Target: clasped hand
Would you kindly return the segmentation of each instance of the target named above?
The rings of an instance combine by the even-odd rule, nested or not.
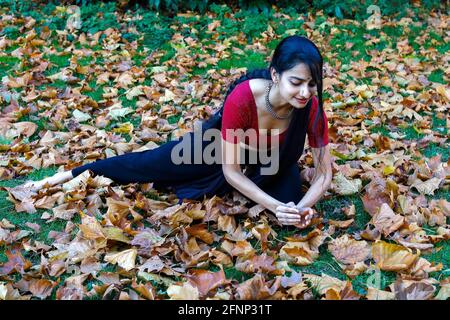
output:
[[[276,216],[281,224],[286,225],[294,225],[300,228],[306,228],[310,223],[314,214],[313,209],[308,207],[300,208],[296,207],[295,202],[289,202],[289,203],[281,205],[276,208]]]

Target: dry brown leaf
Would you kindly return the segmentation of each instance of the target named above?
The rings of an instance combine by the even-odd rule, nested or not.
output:
[[[51,281],[46,279],[35,279],[31,280],[29,285],[29,289],[33,296],[37,297],[41,299],[46,299],[47,297],[51,295],[53,288],[56,284]]]
[[[367,293],[366,298],[369,300],[395,300],[395,293],[387,291],[380,290],[375,288],[369,287],[367,291]]]
[[[346,264],[355,264],[359,262],[363,262],[370,257],[371,249],[369,244],[365,241],[357,241],[351,238],[346,234],[329,243],[328,248],[335,258],[340,262]]]
[[[383,241],[378,241],[372,245],[372,255],[377,264],[379,268],[385,271],[400,271],[409,269],[411,267],[418,257],[418,254],[413,254],[410,249],[404,247],[399,245],[393,244],[388,243]]]
[[[195,269],[191,270],[187,276],[190,284],[197,288],[199,293],[200,297],[206,297],[210,291],[215,289],[218,287],[228,283],[224,271],[221,269],[220,271],[214,272],[209,271],[200,269]]]
[[[396,213],[390,208],[388,204],[383,203],[378,211],[372,218],[371,222],[376,228],[378,230],[386,236],[399,229],[403,225],[404,221],[404,217]]]
[[[345,288],[346,284],[346,282],[322,273],[322,275],[321,276],[310,274],[305,274],[304,277],[305,280],[310,283],[310,286],[318,291],[320,295],[324,295],[329,289],[333,289],[337,292],[339,292]]]
[[[240,284],[236,289],[236,294],[238,299],[243,300],[256,300],[265,299],[275,294],[278,289],[280,285],[280,277],[271,285],[265,281],[263,276],[259,273],[252,278]]]
[[[393,285],[395,293],[396,300],[428,300],[432,298],[436,289],[434,286],[428,283],[419,281],[403,280],[398,279]]]
[[[119,266],[127,271],[129,271],[135,268],[135,262],[137,254],[137,250],[135,249],[130,249],[119,252],[110,252],[105,255],[104,260],[112,264],[118,264]]]
[[[208,244],[212,244],[214,242],[214,238],[212,234],[207,230],[207,225],[205,224],[198,224],[196,225],[190,226],[185,229],[188,234],[197,238],[203,241]]]

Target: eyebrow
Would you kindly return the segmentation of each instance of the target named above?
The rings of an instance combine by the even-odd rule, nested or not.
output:
[[[304,79],[298,77],[292,76],[289,78],[294,78],[294,79],[302,81],[307,81]],[[312,78],[311,79],[312,81]]]

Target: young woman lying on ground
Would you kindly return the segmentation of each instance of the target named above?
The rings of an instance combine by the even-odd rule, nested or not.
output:
[[[201,124],[202,133],[212,130],[219,130],[219,138],[212,141],[203,137],[199,144],[202,152],[212,143],[219,143],[220,163],[190,162],[180,163],[174,160],[174,148],[179,148],[181,142],[192,138],[195,131],[187,133],[179,140],[169,141],[152,150],[130,153],[96,161],[36,182],[29,182],[23,185],[36,191],[47,185],[52,186],[69,180],[90,169],[94,174],[105,176],[120,184],[153,182],[155,188],[169,188],[174,190],[181,203],[183,198],[197,200],[216,195],[221,196],[234,189],[275,214],[281,224],[304,228],[310,224],[313,214],[312,206],[321,198],[330,185],[332,177],[331,161],[328,146],[328,127],[322,99],[322,57],[316,45],[305,37],[289,36],[280,42],[274,52],[269,68],[250,72],[235,81],[228,90],[222,108]],[[270,158],[278,163],[277,170],[270,174],[263,174],[265,167],[261,160],[250,163],[247,158],[254,151],[279,155]],[[299,171],[298,161],[304,150],[306,135],[312,151],[314,168]],[[301,191],[302,181],[308,181],[311,185],[305,194]],[[198,156],[198,148],[189,147],[181,152],[196,151]],[[273,135],[274,130],[282,133]]]

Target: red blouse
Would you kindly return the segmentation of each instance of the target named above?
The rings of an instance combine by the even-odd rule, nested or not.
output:
[[[233,91],[229,95],[223,109],[221,135],[227,141],[236,144],[239,142],[238,136],[226,135],[226,129],[230,129],[234,130],[241,129],[245,130],[250,128],[255,129],[257,134],[256,139],[256,145],[252,135],[245,137],[244,143],[255,147],[259,146],[260,141],[265,138],[267,142],[267,146],[270,147],[270,134],[259,134],[257,111],[256,104],[249,83],[249,79],[235,86]],[[312,103],[311,110],[309,114],[307,133],[309,145],[314,148],[322,147],[328,144],[328,127],[327,118],[324,111],[322,115],[324,120],[325,127],[321,140],[319,135],[321,123],[318,118],[316,131],[313,127],[314,120],[318,111],[318,100],[314,95]],[[277,135],[272,136],[272,139],[277,139],[280,145],[284,141],[288,128],[286,130]]]

